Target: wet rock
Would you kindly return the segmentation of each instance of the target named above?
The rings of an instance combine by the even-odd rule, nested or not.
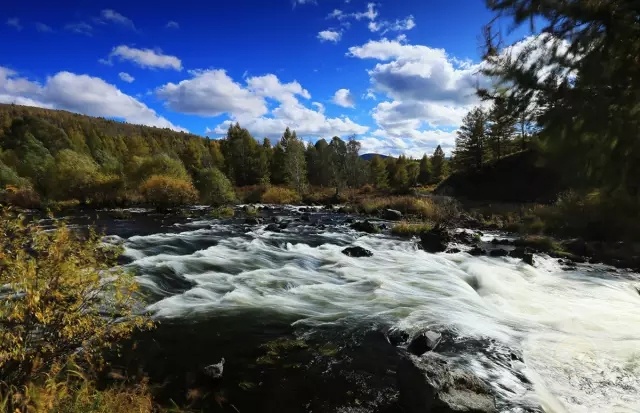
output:
[[[492,257],[504,257],[509,255],[509,252],[503,249],[494,249],[490,251],[489,254]]]
[[[397,210],[391,209],[385,209],[382,214],[382,218],[386,220],[397,221],[401,220],[403,216],[401,212]]]
[[[247,217],[244,222],[248,225],[257,225],[261,223],[261,221],[259,218],[253,217]]]
[[[453,235],[453,239],[457,242],[466,245],[470,245],[475,243],[479,241],[481,237],[476,234],[464,231],[460,232]]]
[[[472,249],[468,251],[469,254],[473,256],[477,256],[486,255],[486,251],[477,245],[472,248]]]
[[[460,249],[456,248],[451,248],[447,250],[446,249],[446,253],[453,254],[460,253],[461,251]]]
[[[442,252],[446,250],[451,239],[450,235],[446,228],[441,226],[437,226],[432,229],[420,235],[420,245],[425,251],[433,253]]]
[[[563,249],[570,253],[582,257],[590,256],[592,252],[587,242],[581,239],[574,239],[563,242]]]
[[[409,339],[409,335],[407,332],[397,329],[389,329],[385,334],[388,342],[394,346],[398,346],[404,343]],[[640,295],[640,290],[639,293]]]
[[[257,211],[255,207],[250,205],[246,205],[242,208],[245,213],[252,214],[256,213],[256,211]]]
[[[375,234],[380,232],[380,228],[376,225],[367,220],[368,221],[361,222],[363,221],[355,222],[349,226],[352,227],[350,228],[357,230],[355,231],[367,232],[365,233]]]
[[[288,227],[289,223],[287,222],[283,222],[278,225],[279,229],[286,229]]]
[[[301,220],[305,222],[310,222],[311,220],[311,215],[309,213],[305,213],[301,216]]]
[[[319,224],[321,225],[317,225],[317,229],[322,230],[326,230],[327,226],[324,224]]]
[[[503,239],[493,238],[491,242],[494,245],[512,245],[515,243],[512,241],[507,239]]]
[[[534,264],[533,253],[527,248],[521,247],[517,247],[509,253],[509,256],[516,258],[520,258],[521,259],[526,263],[533,266]]]
[[[272,223],[266,226],[265,230],[273,232],[280,232],[280,228],[278,224],[274,223]]]
[[[371,251],[361,247],[357,246],[354,246],[346,248],[341,252],[344,254],[350,257],[370,257],[374,254]]]
[[[271,222],[278,224],[282,223],[284,218],[277,216],[271,218]]]
[[[442,334],[432,331],[427,331],[417,336],[417,337],[412,340],[407,349],[410,353],[415,355],[420,356],[426,352],[435,350],[435,349],[440,342],[442,338]]]
[[[346,218],[344,222],[348,224],[354,223],[355,222],[354,218],[350,217],[348,218]]]
[[[400,403],[405,413],[421,413],[428,412],[451,413],[463,412],[470,413],[492,413],[497,411],[494,399],[487,385],[478,378],[467,372],[450,366],[447,361],[433,353],[428,353],[420,358],[409,354],[399,362],[397,373],[398,385],[400,393]]]

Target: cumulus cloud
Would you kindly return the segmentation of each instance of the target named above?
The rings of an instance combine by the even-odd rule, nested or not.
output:
[[[299,136],[308,137],[326,137],[365,133],[369,128],[356,123],[347,117],[326,118],[324,106],[318,102],[311,102],[312,108],[305,106],[299,99],[311,99],[311,94],[296,81],[284,83],[275,74],[269,74],[244,78],[244,84],[235,81],[223,70],[212,69],[188,72],[193,76],[176,84],[169,83],[157,89],[156,94],[171,109],[179,112],[204,116],[216,116],[226,114],[229,119],[214,127],[207,129],[207,134],[224,135],[230,124],[237,122],[251,131],[255,136],[277,138],[287,126],[296,130]],[[268,99],[277,103],[271,111],[267,103]]]
[[[20,20],[21,19],[13,17],[15,18],[10,18],[6,20],[6,24],[11,27],[17,30],[22,30],[22,26],[20,22]]]
[[[129,60],[144,68],[150,68],[171,69],[179,71],[182,70],[182,62],[178,57],[164,54],[158,50],[133,48],[125,45],[119,45],[121,46],[114,47],[107,60],[100,60],[104,63],[110,63],[112,58],[118,58],[122,60]]]
[[[170,21],[166,24],[165,28],[174,29],[178,29],[180,28],[179,23],[178,23],[174,21]]]
[[[49,26],[43,23],[39,22],[38,21],[35,25],[36,29],[40,32],[46,33],[50,32],[53,32],[53,29]]]
[[[322,42],[331,42],[336,43],[341,40],[342,34],[342,33],[338,31],[332,30],[323,30],[318,33],[317,38]]]
[[[333,102],[337,105],[342,107],[351,108],[355,107],[355,99],[353,95],[349,89],[342,88],[336,91],[333,97]]]
[[[93,34],[93,28],[90,24],[81,21],[81,22],[66,24],[65,29],[75,33],[84,35],[88,36],[92,36]]]
[[[46,82],[42,84],[20,76],[15,71],[0,66],[0,102],[7,103],[13,103],[50,108],[63,109],[92,116],[111,117],[120,119],[132,123],[180,130],[184,129],[174,125],[164,117],[158,115],[155,111],[136,99],[123,93],[116,87],[99,78],[86,75],[80,75],[65,71],[60,72],[47,78]]]
[[[135,78],[129,74],[125,72],[120,72],[119,75],[120,79],[125,82],[130,83],[134,82]]]
[[[375,7],[375,3],[369,3],[368,2],[366,11],[352,14],[352,15],[356,20],[360,20],[365,19],[372,21],[376,19],[378,16],[378,12]]]
[[[232,80],[224,70],[203,70],[201,71],[190,71],[192,78],[176,83],[169,83],[157,89],[156,93],[159,98],[163,99],[169,108],[179,112],[204,116],[215,116],[225,113],[245,113],[251,116],[260,116],[267,113],[267,107],[263,97],[257,95]]]
[[[458,65],[456,61],[449,57],[444,49],[431,48],[427,46],[405,44],[395,40],[382,39],[378,41],[370,41],[363,45],[349,48],[349,56],[365,59],[373,59],[385,62],[376,64],[374,68],[368,71],[373,88],[384,92],[394,99],[401,100],[437,101],[463,105],[471,104],[478,101],[475,93],[478,82],[485,81],[477,74],[481,65]]]
[[[327,17],[327,19],[337,19],[344,25],[350,24],[345,20],[352,18],[359,21],[363,20],[368,21],[367,26],[371,32],[379,32],[383,35],[389,32],[394,32],[407,31],[413,29],[416,25],[413,15],[411,15],[403,19],[398,19],[394,21],[390,21],[378,19],[379,13],[375,3],[368,3],[365,11],[352,13],[345,13],[339,9],[334,9]]]
[[[101,18],[105,21],[117,24],[135,30],[135,26],[132,20],[114,10],[110,9],[105,9],[101,11]]]

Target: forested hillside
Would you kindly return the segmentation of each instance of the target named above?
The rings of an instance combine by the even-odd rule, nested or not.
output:
[[[200,202],[211,204],[223,204],[235,201],[234,187],[284,185],[302,195],[312,186],[334,188],[338,195],[346,188],[356,188],[368,184],[378,189],[401,192],[419,184],[436,183],[445,176],[447,167],[443,151],[438,147],[430,159],[426,154],[420,161],[403,157],[383,159],[375,155],[370,161],[359,158],[360,143],[353,137],[345,141],[338,137],[322,139],[311,145],[298,138],[295,131],[285,130],[280,140],[274,145],[266,138],[259,141],[238,124],[231,126],[225,139],[216,140],[170,130],[129,124],[60,111],[12,105],[0,105],[0,185],[4,202],[27,206],[37,206],[43,201],[74,201],[96,205],[126,205],[140,203],[167,206]]]

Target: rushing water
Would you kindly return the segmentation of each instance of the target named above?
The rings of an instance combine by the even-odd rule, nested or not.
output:
[[[290,207],[266,217],[262,225],[245,225],[243,219],[223,220],[200,218],[168,221],[145,230],[143,235],[131,235],[134,227],[125,225],[112,232],[125,243],[128,268],[133,268],[152,299],[149,309],[163,326],[155,339],[164,350],[147,350],[148,357],[164,357],[157,374],[171,374],[175,377],[226,357],[225,379],[233,391],[226,391],[226,400],[238,406],[262,406],[262,411],[279,411],[266,399],[289,397],[277,391],[289,377],[312,383],[318,393],[346,391],[341,381],[327,385],[331,378],[315,382],[312,376],[325,374],[332,364],[294,354],[290,356],[306,368],[304,374],[281,372],[268,378],[243,371],[261,354],[260,344],[281,336],[300,337],[340,349],[349,347],[349,340],[341,332],[362,332],[391,328],[414,335],[426,329],[455,332],[459,340],[480,343],[450,355],[456,362],[491,383],[503,411],[521,411],[541,405],[547,412],[640,412],[640,296],[635,288],[637,275],[603,267],[583,266],[567,271],[552,258],[536,256],[534,268],[514,258],[473,257],[465,252],[453,254],[430,254],[416,248],[415,242],[384,235],[368,235],[351,230],[342,215],[319,212],[302,215]],[[340,369],[367,370],[370,388],[393,387],[372,364],[395,361],[375,353],[362,367],[341,365]],[[350,258],[340,251],[353,244],[374,252],[371,258]],[[243,400],[242,391],[263,384],[270,390],[255,396],[255,405]],[[376,349],[375,344],[364,344],[343,358],[353,365],[366,346]],[[512,351],[522,355],[522,362],[503,363],[500,353]],[[267,223],[283,220],[291,223],[280,232],[266,231]],[[293,383],[288,386],[304,398],[303,383]],[[379,391],[370,397],[391,400],[395,395]],[[343,411],[378,411],[372,401],[368,409]],[[263,383],[241,383],[244,376]],[[320,357],[335,356],[332,349]]]

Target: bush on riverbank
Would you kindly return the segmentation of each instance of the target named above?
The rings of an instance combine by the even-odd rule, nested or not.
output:
[[[374,214],[387,209],[392,209],[397,210],[406,215],[410,215],[422,219],[436,222],[448,219],[455,214],[455,209],[453,205],[439,204],[429,198],[409,196],[388,196],[386,197],[362,197],[356,200],[356,208],[361,212],[368,214]]]
[[[63,367],[73,364],[88,372],[100,369],[104,364],[104,352],[115,347],[136,330],[150,328],[152,324],[149,318],[136,310],[141,307],[137,284],[131,275],[114,268],[121,248],[104,244],[101,236],[93,232],[81,237],[60,223],[53,231],[46,232],[34,221],[29,221],[9,210],[3,209],[0,213],[0,329],[0,399],[7,411],[127,411],[110,409],[115,399],[132,402],[121,406],[131,406],[141,402],[137,397],[146,393],[144,386],[100,392],[85,377]],[[102,410],[82,409],[89,406],[103,406]]]
[[[300,202],[301,198],[299,194],[293,190],[287,188],[281,187],[276,187],[274,186],[269,188],[262,194],[261,201],[262,203],[271,204],[296,204]]]
[[[153,175],[140,186],[140,192],[145,202],[154,206],[160,209],[168,208],[177,206],[194,204],[198,199],[198,194],[196,190],[190,182],[182,179],[158,175]]]
[[[396,224],[392,227],[391,232],[394,235],[408,237],[419,235],[432,229],[433,228],[433,224],[429,222],[410,222],[404,221]]]

